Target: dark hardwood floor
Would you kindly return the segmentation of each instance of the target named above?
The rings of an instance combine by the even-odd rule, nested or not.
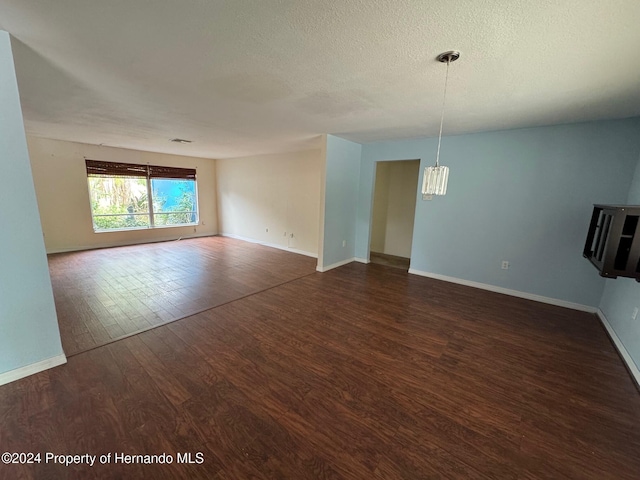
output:
[[[0,465],[0,478],[66,478],[373,479],[639,479],[640,467],[640,396],[596,316],[412,275],[393,268],[354,263],[326,273],[316,273],[70,358],[68,364],[0,387],[0,444],[5,452],[168,454],[203,452],[205,463],[157,465],[119,464],[66,467],[52,464]]]
[[[70,356],[167,322],[173,321],[315,272],[316,259],[225,237],[206,237],[186,240],[49,255],[49,264],[64,352]]]

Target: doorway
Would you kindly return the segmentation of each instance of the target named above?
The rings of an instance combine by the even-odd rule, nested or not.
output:
[[[403,160],[401,161],[381,161],[376,163],[376,174],[375,178],[370,250],[369,254],[370,262],[408,270],[410,265],[411,250],[420,166],[420,160]]]

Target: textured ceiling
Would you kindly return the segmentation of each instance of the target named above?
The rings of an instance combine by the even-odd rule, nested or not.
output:
[[[357,142],[437,135],[445,68],[434,56],[451,48],[462,51],[461,60],[451,65],[444,134],[452,134],[640,115],[640,1],[634,0],[227,0],[1,0],[0,28],[11,33],[27,132],[36,136],[178,154],[220,158],[314,147],[321,133],[332,133]],[[168,142],[175,137],[193,140],[188,146]]]

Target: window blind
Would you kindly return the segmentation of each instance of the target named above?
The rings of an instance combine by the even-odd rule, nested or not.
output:
[[[149,174],[150,178],[159,178],[176,179],[195,180],[196,178],[196,170],[194,169],[168,167],[149,165]]]
[[[96,177],[129,177],[158,178],[196,180],[196,171],[195,169],[148,165],[100,161],[85,159],[87,175]]]
[[[147,177],[147,165],[142,165],[122,163],[88,160],[87,158],[86,163],[87,176],[114,177]]]

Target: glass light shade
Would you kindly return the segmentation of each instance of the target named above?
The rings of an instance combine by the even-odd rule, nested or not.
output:
[[[449,168],[445,166],[431,166],[425,168],[423,180],[422,191],[423,195],[446,195],[449,170]]]

